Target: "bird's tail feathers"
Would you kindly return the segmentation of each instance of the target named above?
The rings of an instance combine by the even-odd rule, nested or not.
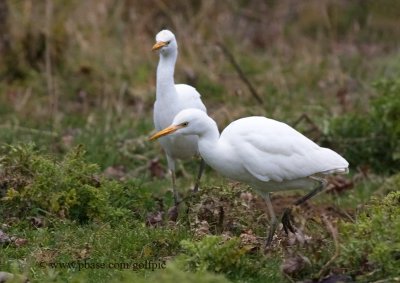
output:
[[[339,168],[331,169],[326,171],[320,172],[323,174],[327,174],[325,175],[332,174],[347,174],[349,172],[349,168],[347,167],[343,168]]]

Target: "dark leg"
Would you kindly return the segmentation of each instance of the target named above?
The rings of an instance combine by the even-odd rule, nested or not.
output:
[[[176,178],[175,171],[171,170],[172,180],[173,194],[175,206],[179,205],[179,203],[178,199],[179,199],[177,190],[176,185]]]
[[[167,154],[166,155],[167,160],[169,171],[170,169],[172,180],[172,185],[174,201],[175,206],[179,205],[179,199],[177,190],[176,185],[176,176],[175,172],[176,164],[175,160],[172,158]]]
[[[309,177],[312,179],[318,182],[318,183],[317,187],[301,198],[294,202],[293,206],[291,207],[290,208],[286,208],[282,216],[282,221],[283,227],[287,235],[290,230],[290,232],[295,233],[295,229],[293,225],[292,224],[292,217],[291,213],[292,211],[292,207],[297,206],[302,204],[313,197],[320,192],[323,191],[327,183],[325,179],[317,177]]]
[[[198,191],[199,186],[201,177],[203,173],[205,167],[205,163],[203,159],[201,157],[201,159],[198,175],[196,179],[195,185],[193,191],[195,193],[199,192]]]
[[[268,233],[267,231],[267,236],[266,247],[268,247],[271,245],[278,223],[270,198],[270,194],[268,193],[267,193],[265,198],[264,198],[266,202],[270,217],[270,227]]]

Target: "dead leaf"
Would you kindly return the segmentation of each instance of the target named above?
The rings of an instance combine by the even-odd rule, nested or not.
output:
[[[64,147],[68,149],[72,147],[74,143],[74,136],[71,134],[67,134],[63,136],[62,135],[61,141],[62,139],[62,144]]]
[[[346,275],[338,274],[340,275],[331,275],[324,278],[320,281],[318,282],[321,283],[349,283],[354,282],[350,276]]]
[[[240,235],[241,244],[244,245],[250,245],[257,246],[259,243],[257,237],[254,235],[252,230],[248,230]]]
[[[296,233],[290,233],[289,232],[287,242],[288,240],[288,245],[291,246],[295,245],[297,242],[300,246],[304,246],[306,244],[311,242],[312,238],[312,237],[305,234],[304,233],[302,230],[303,229],[298,229],[297,228]]]
[[[252,193],[248,192],[242,192],[240,195],[240,199],[241,199],[245,202],[242,204],[248,208],[250,208],[251,204],[252,200],[253,202],[254,197]]]
[[[86,65],[81,65],[79,68],[79,72],[83,74],[84,75],[90,75],[92,72],[92,68],[90,66]]]
[[[5,282],[13,280],[14,276],[12,273],[4,272],[0,272],[0,283],[5,283]]]
[[[341,193],[348,190],[352,189],[354,187],[354,183],[352,180],[348,179],[343,176],[333,176],[329,178],[329,182],[327,186],[326,191],[330,193]]]
[[[168,217],[169,221],[176,222],[178,217],[178,207],[179,206],[175,205],[169,209],[168,212]]]
[[[308,266],[312,265],[311,264],[310,260],[305,256],[298,254],[299,255],[294,255],[290,257],[285,259],[280,268],[282,272],[289,275],[292,274],[300,272],[302,270]]]
[[[5,233],[1,230],[0,231],[0,244],[7,244],[11,243],[11,238]]]
[[[337,90],[336,95],[337,98],[340,105],[342,109],[342,112],[346,112],[347,108],[348,110],[349,93],[348,88],[345,86]]]
[[[200,238],[201,238],[209,234],[210,234],[209,225],[207,221],[204,220],[198,223],[198,227],[195,230],[195,237]]]
[[[158,212],[155,212],[148,214],[146,223],[151,226],[157,226],[161,224],[163,219],[162,220],[163,213],[160,211],[156,211]]]
[[[108,178],[120,180],[123,180],[126,175],[126,171],[124,167],[125,166],[120,165],[118,166],[110,166],[105,169],[103,173],[103,175],[107,177]]]
[[[19,274],[14,274],[7,272],[0,272],[0,283],[13,282],[19,282],[28,283],[30,282],[28,278],[26,276]]]
[[[165,176],[165,171],[164,169],[160,163],[158,158],[157,158],[150,160],[149,169],[151,177],[162,178]]]
[[[45,221],[43,217],[31,217],[30,220],[32,226],[36,228],[44,227],[45,225]]]
[[[89,258],[90,254],[90,250],[91,250],[90,246],[86,243],[84,248],[78,252],[78,255],[77,255],[79,259],[85,259]]]
[[[54,262],[54,261],[58,254],[58,252],[54,250],[46,249],[47,248],[40,250],[34,254],[34,255],[36,262],[45,263],[47,263]]]
[[[14,240],[14,244],[18,247],[22,246],[26,244],[27,244],[28,240],[23,238],[17,238]]]
[[[10,228],[10,225],[9,225],[5,223],[1,224],[1,227],[0,227],[2,230],[6,230]]]

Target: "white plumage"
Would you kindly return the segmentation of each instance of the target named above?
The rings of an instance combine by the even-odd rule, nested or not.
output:
[[[279,182],[298,179],[316,174],[344,168],[348,167],[348,163],[340,155],[329,149],[321,147],[300,133],[284,123],[263,117],[246,117],[233,122],[223,131],[218,142],[229,146],[236,155],[250,176],[245,176],[251,179],[254,178],[258,181],[266,182],[270,181]]]
[[[168,30],[162,30],[156,36],[156,43],[153,47],[153,50],[159,50],[160,54],[160,58],[157,70],[156,100],[154,104],[154,111],[153,115],[155,128],[159,131],[172,123],[174,117],[183,109],[192,108],[206,112],[206,108],[202,102],[199,94],[194,87],[184,84],[174,84],[174,71],[178,53],[178,46],[174,34]],[[160,138],[160,143],[166,154],[167,158],[168,166],[172,174],[173,187],[175,200],[177,204],[177,194],[175,184],[176,159],[187,159],[192,157],[198,153],[197,136],[185,136],[177,135]],[[204,166],[200,166],[200,171],[195,186],[195,190],[197,190],[199,180]]]
[[[173,133],[184,135],[197,135],[199,139],[198,144],[200,154],[208,165],[225,176],[235,180],[241,181],[250,185],[266,199],[274,223],[275,217],[269,198],[269,192],[297,189],[307,189],[318,183],[317,188],[293,205],[299,205],[323,189],[325,182],[321,176],[333,173],[348,173],[348,162],[337,153],[329,149],[321,147],[294,129],[284,123],[263,117],[248,117],[237,120],[228,125],[220,135],[216,123],[204,112],[194,109],[187,109],[180,112],[174,119],[170,126],[154,135],[151,139],[158,138]],[[294,230],[290,222],[290,209],[282,219],[285,229]],[[270,242],[274,231],[270,231],[268,241]]]

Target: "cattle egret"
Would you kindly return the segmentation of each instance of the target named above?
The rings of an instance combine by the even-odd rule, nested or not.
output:
[[[267,246],[271,243],[277,224],[277,220],[269,196],[270,192],[297,189],[306,189],[315,186],[313,190],[295,202],[292,207],[286,209],[282,216],[282,222],[286,233],[295,231],[292,223],[291,211],[293,206],[300,205],[324,189],[326,182],[324,175],[335,173],[348,173],[348,162],[337,153],[329,149],[321,147],[291,127],[284,123],[263,117],[248,117],[237,120],[228,125],[220,136],[216,123],[205,112],[195,109],[187,109],[180,112],[173,120],[170,126],[153,135],[150,140],[156,139],[174,133],[182,135],[198,136],[199,153],[208,165],[226,177],[249,184],[255,190],[265,199],[271,219],[270,231],[267,237]]]
[[[157,69],[156,100],[154,104],[154,111],[153,115],[155,128],[158,132],[172,123],[173,119],[182,109],[193,108],[206,113],[206,108],[202,102],[199,94],[194,87],[184,84],[174,84],[174,70],[178,52],[178,46],[174,34],[168,30],[162,30],[156,36],[156,43],[151,50],[159,50],[160,57]],[[192,157],[198,153],[198,137],[194,135],[173,135],[175,136],[162,137],[159,141],[166,154],[168,166],[171,172],[175,205],[179,204],[175,179],[176,159],[187,159]],[[199,182],[205,165],[202,159],[199,171],[195,184],[194,191],[198,191]]]

